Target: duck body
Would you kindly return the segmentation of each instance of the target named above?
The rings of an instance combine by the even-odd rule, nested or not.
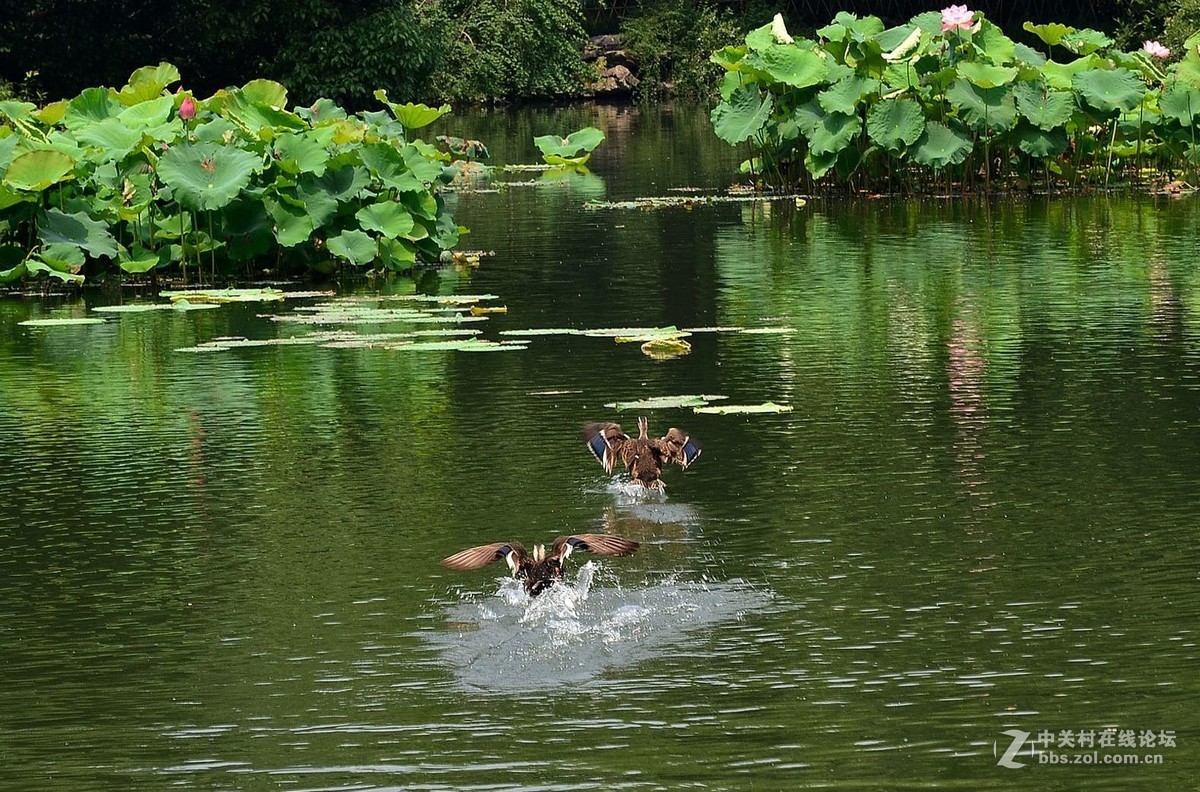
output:
[[[556,538],[548,553],[544,545],[535,545],[531,554],[520,542],[500,542],[469,548],[444,559],[440,565],[450,569],[466,571],[479,569],[503,558],[513,577],[522,580],[526,592],[532,597],[540,594],[561,580],[565,573],[567,559],[576,549],[606,556],[625,556],[634,552],[639,546],[638,542],[616,536],[601,534],[578,534]]]
[[[690,435],[673,426],[662,438],[650,438],[648,431],[648,420],[644,417],[638,417],[639,436],[634,438],[627,435],[619,424],[610,422],[590,423],[584,427],[584,443],[610,475],[618,459],[624,464],[634,483],[646,489],[655,490],[665,490],[665,484],[661,476],[663,466],[668,463],[679,464],[684,470],[701,455],[701,447]]]

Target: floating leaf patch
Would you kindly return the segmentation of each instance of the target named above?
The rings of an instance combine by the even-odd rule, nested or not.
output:
[[[693,411],[697,413],[726,415],[735,414],[771,414],[789,412],[793,410],[792,406],[769,402],[756,405],[718,405],[698,407],[694,407]]]

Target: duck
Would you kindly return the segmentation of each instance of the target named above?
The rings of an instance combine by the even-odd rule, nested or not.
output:
[[[584,440],[587,447],[610,475],[618,458],[622,461],[631,475],[634,483],[648,490],[664,490],[666,485],[661,476],[662,468],[665,463],[675,463],[686,469],[700,456],[702,448],[688,433],[672,426],[662,438],[650,438],[648,431],[648,418],[638,417],[639,436],[633,439],[624,432],[619,424],[611,422],[588,423],[584,428]]]
[[[534,545],[532,554],[519,542],[498,542],[469,548],[441,560],[441,566],[458,571],[467,571],[479,569],[503,558],[513,577],[522,580],[527,594],[533,598],[563,579],[567,559],[575,550],[586,551],[602,556],[628,556],[638,549],[640,543],[619,536],[600,534],[575,534],[556,538],[547,553],[545,545]]]

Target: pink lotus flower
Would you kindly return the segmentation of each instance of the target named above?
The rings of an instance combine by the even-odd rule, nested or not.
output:
[[[969,31],[974,23],[974,13],[965,5],[952,5],[941,10],[942,18],[942,32],[960,29]]]
[[[196,104],[190,96],[185,97],[179,108],[178,114],[181,119],[185,121],[191,120],[196,116],[197,108]]]
[[[1169,58],[1170,54],[1170,49],[1166,47],[1157,41],[1148,40],[1144,42],[1142,50],[1150,57],[1164,59]]]

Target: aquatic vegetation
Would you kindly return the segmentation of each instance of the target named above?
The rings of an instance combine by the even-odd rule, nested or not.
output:
[[[761,183],[812,188],[834,185],[877,191],[990,187],[992,182],[1074,188],[1109,184],[1115,176],[1131,180],[1182,172],[1195,177],[1200,160],[1195,130],[1200,120],[1200,33],[1189,39],[1183,59],[1166,66],[1169,50],[1154,40],[1129,53],[1100,31],[1053,24],[1023,26],[1045,44],[1045,52],[1015,41],[981,14],[959,4],[887,29],[878,17],[839,13],[830,24],[817,30],[817,40],[792,38],[780,18],[747,34],[743,44],[718,49],[711,58],[725,69],[720,102],[710,115],[716,135],[729,144],[750,149],[741,170]]]
[[[654,360],[665,360],[677,358],[691,353],[692,348],[689,342],[683,340],[680,336],[686,334],[653,338],[642,343],[640,347],[641,352]]]
[[[552,135],[534,137],[534,143],[542,153],[545,163],[551,167],[572,166],[581,166],[585,164],[594,150],[605,138],[604,133],[596,127],[585,127],[563,138]]]
[[[107,323],[105,319],[95,317],[85,318],[58,318],[36,319],[25,320],[18,323],[19,326],[38,327],[48,327],[71,326],[103,324]]]
[[[773,414],[793,411],[793,406],[769,402],[755,405],[751,404],[743,405],[734,404],[726,405],[716,405],[693,407],[693,413],[726,415],[739,414]]]
[[[805,205],[806,199],[798,194],[790,193],[779,194],[765,193],[748,194],[664,196],[639,197],[631,200],[615,201],[587,201],[582,208],[590,210],[623,210],[632,209],[651,210],[673,208],[682,208],[689,209],[700,206],[730,203],[757,203],[777,201],[793,202],[798,207]]]
[[[283,301],[288,294],[278,289],[272,288],[251,289],[243,288],[227,288],[225,289],[195,289],[174,291],[170,290],[160,291],[159,296],[167,298],[175,302],[204,303],[211,303],[220,304],[234,302],[274,302]]]
[[[652,397],[630,401],[607,403],[604,407],[620,410],[639,410],[643,411],[660,409],[694,407],[707,406],[711,402],[729,398],[721,395],[701,395],[687,395]]]
[[[175,67],[165,63],[136,70],[123,88],[89,88],[76,97],[42,106],[12,100],[0,102],[0,283],[43,274],[69,282],[111,272],[137,274],[178,271],[186,281],[189,266],[211,278],[247,275],[253,262],[263,262],[276,271],[314,269],[327,272],[338,266],[404,272],[419,261],[438,262],[465,230],[456,225],[439,192],[455,177],[455,156],[413,137],[413,133],[449,112],[450,107],[391,103],[383,90],[375,94],[386,110],[350,114],[325,98],[308,107],[287,108],[287,91],[281,84],[260,79],[198,99],[185,92],[168,92],[181,78]]]

